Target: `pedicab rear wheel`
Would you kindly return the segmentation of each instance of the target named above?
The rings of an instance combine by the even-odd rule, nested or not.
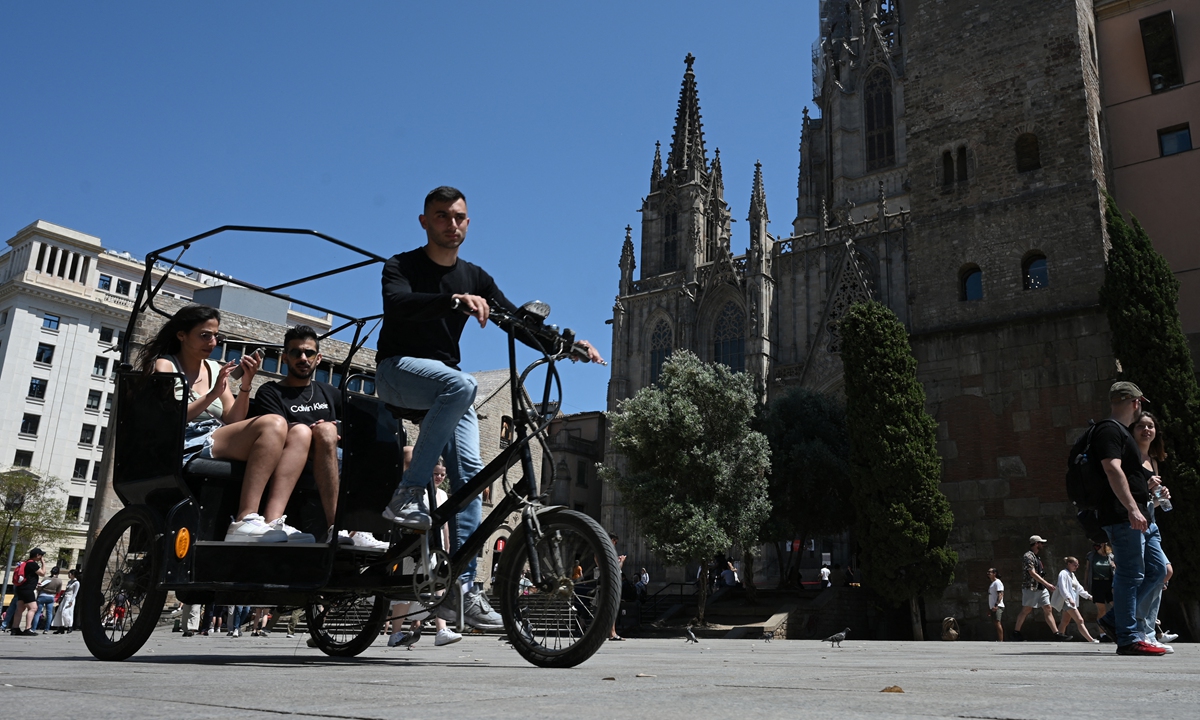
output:
[[[89,561],[84,571],[77,603],[82,635],[89,650],[97,659],[109,661],[123,660],[137,652],[149,638],[156,626],[166,599],[167,591],[157,587],[157,580],[163,560],[158,518],[148,507],[136,506],[122,509],[104,527],[91,551]]]
[[[305,609],[308,631],[317,648],[328,655],[336,657],[354,657],[366,650],[377,638],[384,624],[391,602],[383,595],[365,596],[349,593],[326,593],[311,597]]]

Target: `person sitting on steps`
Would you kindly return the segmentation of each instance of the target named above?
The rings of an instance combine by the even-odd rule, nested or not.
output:
[[[247,419],[251,382],[261,363],[255,355],[243,355],[240,360],[222,365],[209,358],[219,341],[220,315],[216,308],[193,304],[178,310],[144,347],[139,357],[139,369],[145,373],[182,373],[187,396],[184,463],[195,457],[244,461],[246,465],[237,513],[225,534],[225,542],[314,542],[314,536],[287,525],[284,513],[292,489],[308,458],[308,446],[288,445],[287,421],[275,414]],[[228,375],[239,366],[243,371],[237,396],[232,393]],[[265,492],[267,496],[264,514],[259,514]],[[177,388],[178,397],[183,397],[182,388]]]

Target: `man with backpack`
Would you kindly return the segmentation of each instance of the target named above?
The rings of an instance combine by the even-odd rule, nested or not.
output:
[[[1098,622],[1102,629],[1116,641],[1118,655],[1162,656],[1167,652],[1138,631],[1139,608],[1145,605],[1166,576],[1166,562],[1157,525],[1148,519],[1150,498],[1150,472],[1143,467],[1139,448],[1128,428],[1139,417],[1143,404],[1149,402],[1135,383],[1123,381],[1112,384],[1110,389],[1111,417],[1095,426],[1092,432],[1090,456],[1098,463],[1107,480],[1107,487],[1102,487],[1096,509],[1098,521],[1110,539],[1114,554],[1113,599],[1111,608]]]

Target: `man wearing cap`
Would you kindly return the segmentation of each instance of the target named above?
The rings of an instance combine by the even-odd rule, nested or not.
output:
[[[1128,427],[1139,417],[1143,404],[1150,402],[1133,382],[1120,381],[1110,387],[1111,422],[1099,423],[1094,432],[1091,445],[1108,480],[1109,496],[1099,504],[1098,519],[1110,539],[1114,554],[1113,601],[1109,610],[1099,621],[1101,628],[1116,641],[1118,655],[1164,655],[1167,650],[1139,631],[1137,618],[1144,616],[1156,589],[1160,587],[1166,575],[1166,559],[1161,548],[1161,538],[1150,505],[1150,472],[1143,467],[1139,449]]]
[[[11,623],[11,633],[15,635],[32,636],[38,635],[33,628],[34,615],[37,608],[37,593],[36,589],[39,579],[46,574],[40,563],[45,553],[39,548],[34,548],[30,552],[23,571],[24,581],[16,587],[16,595],[19,601],[16,614]],[[23,619],[27,628],[22,632],[21,627]]]
[[[1056,587],[1044,578],[1044,566],[1039,556],[1047,540],[1038,535],[1032,535],[1029,539],[1030,549],[1023,555],[1022,608],[1014,624],[1013,639],[1019,642],[1024,640],[1021,629],[1025,620],[1033,609],[1041,608],[1047,625],[1056,638],[1064,640],[1069,638],[1059,632],[1051,607],[1050,591]]]

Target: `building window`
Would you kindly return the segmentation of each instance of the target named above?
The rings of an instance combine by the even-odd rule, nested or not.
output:
[[[101,274],[100,273],[97,288],[103,291],[111,291],[112,285],[112,276]]]
[[[329,383],[330,373],[329,367],[321,363],[317,368],[314,374],[314,379],[323,383]]]
[[[965,268],[960,274],[960,292],[959,297],[960,301],[972,301],[981,300],[983,296],[982,289],[982,274],[980,269],[976,266],[971,265]]]
[[[42,327],[46,329],[55,330],[59,330],[60,321],[60,317],[55,315],[45,314],[43,317]]]
[[[69,568],[73,567],[74,549],[63,548],[59,550],[58,558],[58,567],[63,568]]]
[[[38,399],[44,399],[48,383],[48,379],[38,378],[31,378],[28,395],[29,398]]]
[[[33,454],[31,451],[16,450],[14,457],[13,466],[16,467],[25,467],[27,468],[32,466]]]
[[[73,479],[84,480],[87,478],[88,470],[90,463],[88,459],[76,459],[72,476]]]
[[[672,351],[672,335],[670,327],[666,321],[660,320],[655,327],[650,339],[650,380],[651,384],[657,383],[663,365],[670,356]]]
[[[107,426],[101,426],[99,429],[98,445],[101,447],[105,447],[107,436]]]
[[[575,482],[576,486],[585,488],[588,486],[587,477],[587,471],[588,465],[587,461],[582,459],[577,461],[577,468]]]
[[[1048,275],[1047,261],[1045,256],[1039,253],[1033,253],[1023,263],[1024,290],[1034,290],[1047,287],[1049,282]]]
[[[78,522],[82,506],[83,498],[78,496],[69,496],[66,508],[65,519],[68,522]]]
[[[95,412],[99,411],[103,393],[97,390],[90,390],[88,396],[86,408],[87,410]]]
[[[100,479],[101,463],[97,462],[92,465],[91,483],[98,483]]]
[[[106,327],[101,327],[99,335],[99,339],[101,343],[111,344],[113,340],[114,330]]]
[[[95,437],[96,426],[89,424],[83,424],[81,429],[80,444],[88,445],[92,445]]]
[[[83,523],[90,523],[92,515],[92,511],[95,504],[94,498],[92,501],[86,503],[84,512]]]
[[[36,270],[39,272],[43,272],[45,258],[47,253],[47,246],[44,244],[40,244],[36,265]]]
[[[1016,138],[1015,146],[1017,173],[1027,172],[1041,168],[1039,143],[1037,136],[1033,133],[1023,133]]]
[[[39,363],[52,364],[55,347],[49,344],[39,343],[36,352],[35,361]]]
[[[41,416],[33,414],[25,413],[23,417],[20,429],[21,434],[36,436],[39,428]]]
[[[967,183],[968,177],[967,152],[965,146],[961,146],[957,149],[956,172],[956,179],[958,183],[963,184]]]
[[[116,283],[116,293],[127,297],[130,293],[131,284],[129,280],[118,279]]]
[[[102,377],[107,374],[108,366],[108,359],[102,356],[96,356],[94,361],[93,372],[92,371],[93,376]]]
[[[1158,134],[1161,156],[1166,156],[1188,151],[1192,149],[1192,144],[1190,134],[1190,128],[1188,123],[1159,130]]]
[[[1184,83],[1183,73],[1178,46],[1173,13],[1168,11],[1139,20],[1150,85],[1152,94],[1180,86]]]
[[[106,394],[105,398],[104,407],[104,412],[108,414],[111,410],[112,402],[112,392]]]
[[[942,183],[944,188],[948,189],[953,187],[955,169],[953,155],[950,151],[944,151],[942,157],[942,166],[943,176]]]
[[[864,86],[866,158],[868,171],[892,166],[895,162],[895,140],[893,114],[892,78],[884,68],[878,68],[868,76]]]
[[[664,237],[662,267],[662,273],[675,271],[678,267],[678,213],[671,211],[664,218]]]
[[[723,308],[715,323],[714,330],[714,360],[727,366],[735,372],[744,372],[745,322],[745,315],[734,301],[729,301]]]

